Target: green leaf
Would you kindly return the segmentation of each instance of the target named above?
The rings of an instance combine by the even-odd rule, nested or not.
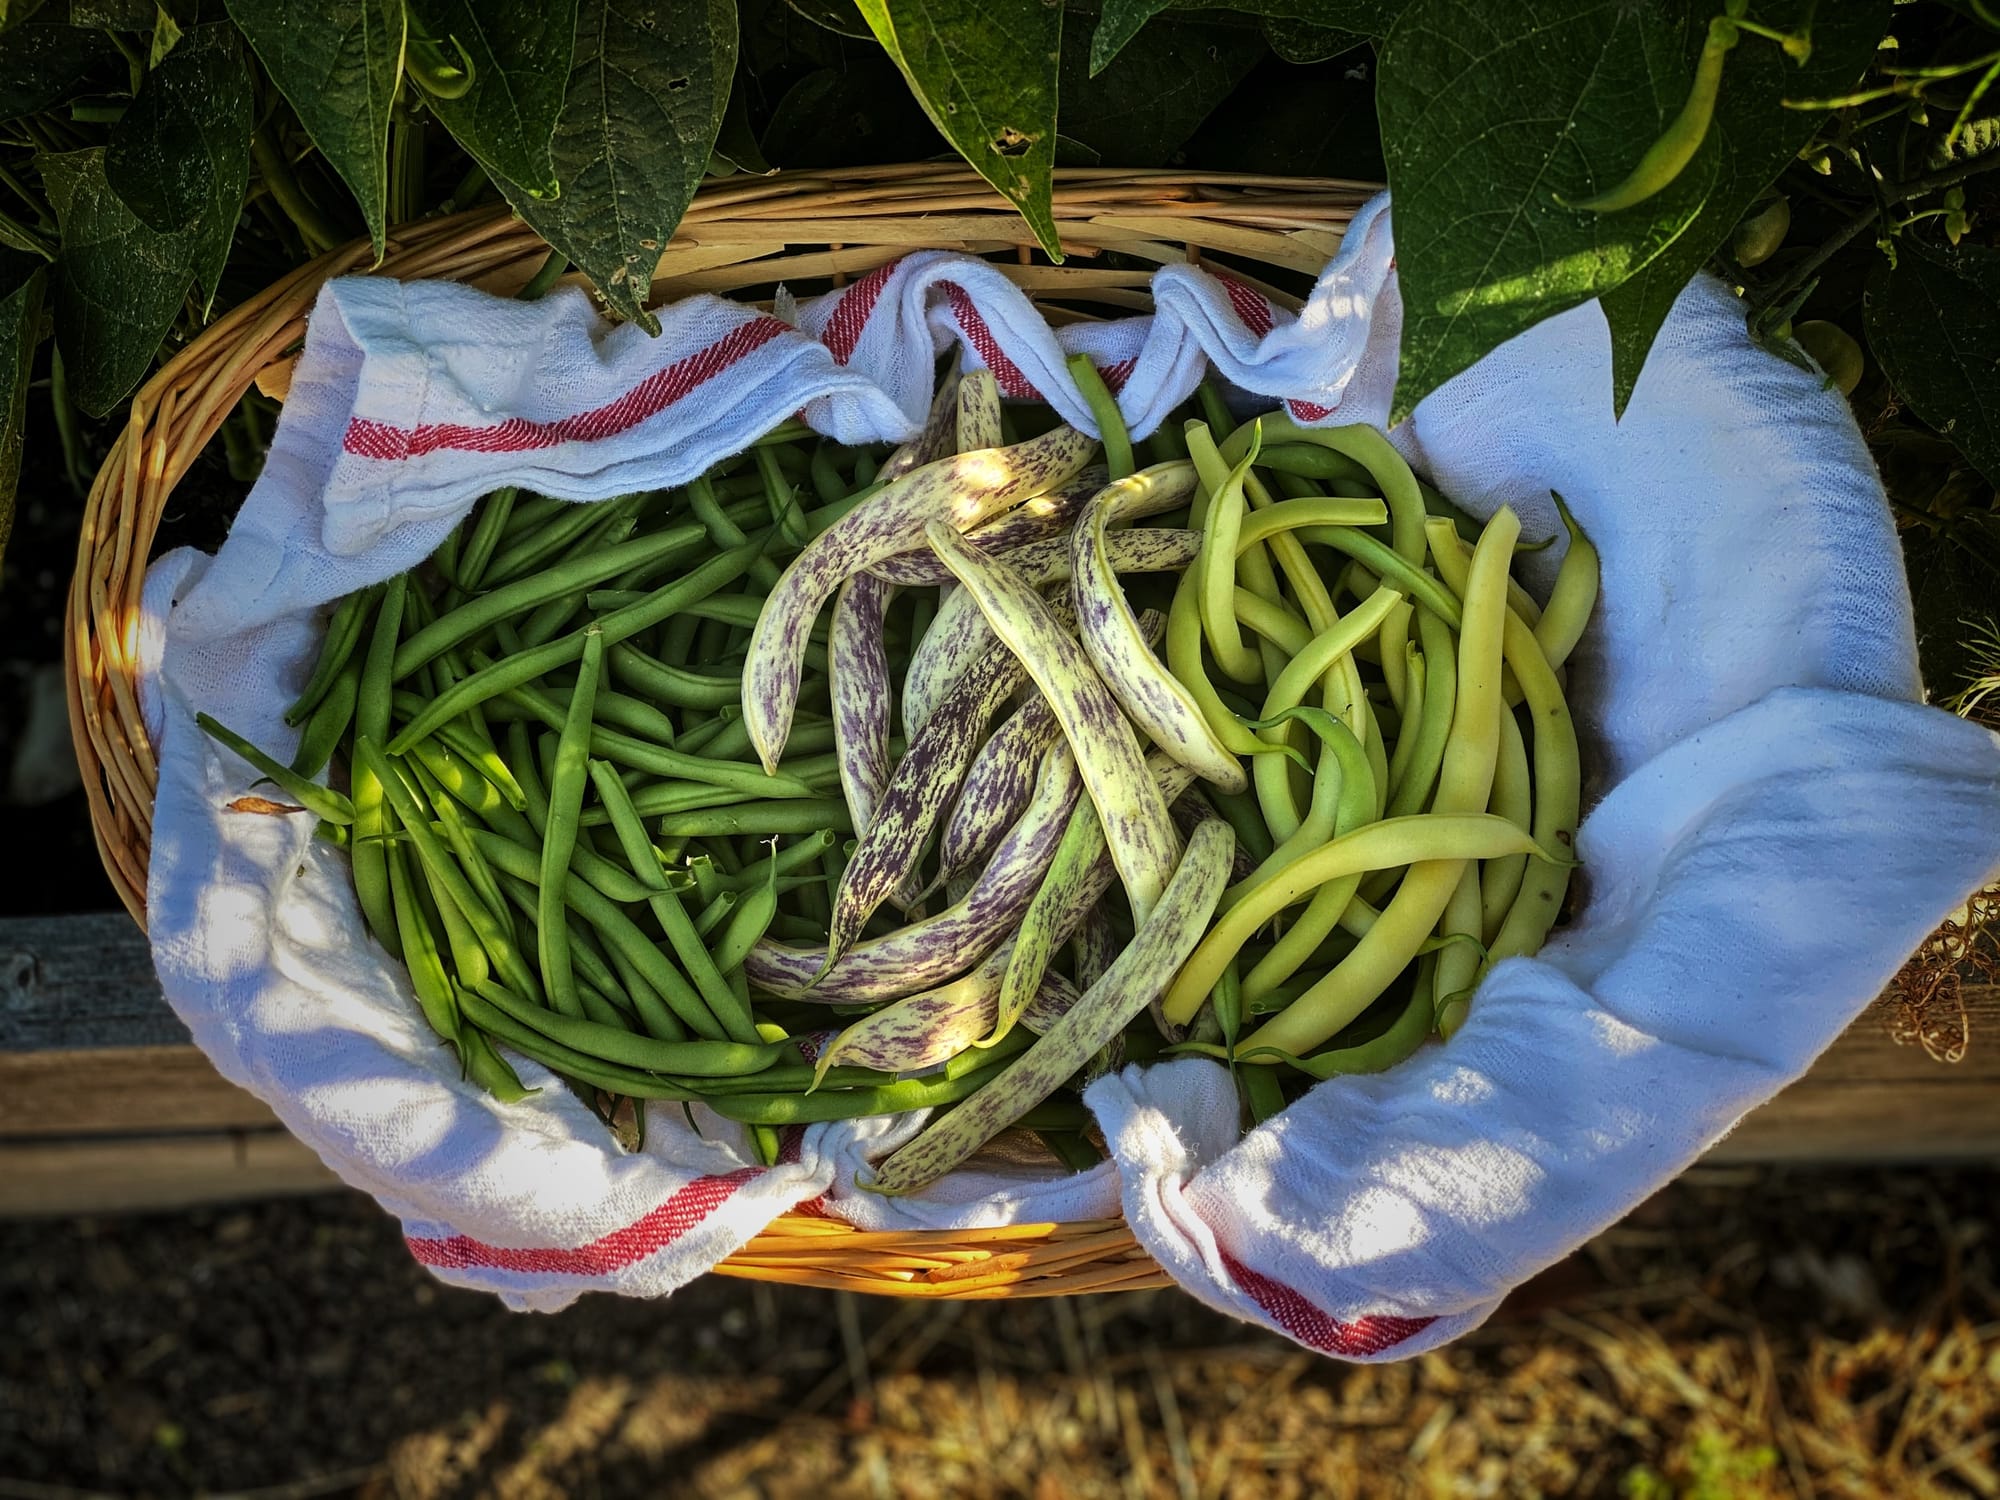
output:
[[[1678,110],[1692,83],[1687,36],[1710,7],[1685,0],[1666,6],[1636,6],[1625,0],[1520,0],[1501,6],[1474,0],[1415,0],[1392,30],[1381,52],[1378,103],[1394,210],[1397,258],[1405,321],[1392,421],[1400,421],[1425,395],[1507,339],[1553,314],[1605,293],[1664,252],[1694,221],[1715,174],[1717,153],[1711,138],[1669,188],[1628,210],[1602,215],[1562,207],[1556,196],[1576,200],[1620,179]]]
[[[1146,22],[1170,6],[1173,0],[1107,0],[1092,36],[1090,52],[1090,72],[1094,75],[1106,69],[1120,52],[1139,34]]]
[[[0,120],[35,114],[82,91],[95,72],[115,65],[116,77],[103,80],[122,89],[128,82],[124,59],[110,39],[101,32],[61,24],[31,24],[11,32],[5,45],[0,47]]]
[[[820,68],[806,74],[781,97],[763,136],[763,150],[784,167],[808,169],[839,165],[861,165],[922,160],[951,152],[888,58],[872,44],[865,52],[857,48],[844,69]]]
[[[551,151],[561,196],[537,201],[504,179],[499,185],[516,211],[535,231],[591,276],[613,310],[657,333],[658,323],[643,307],[660,253],[701,180],[720,129],[735,63],[737,29],[734,0],[583,0],[578,9],[571,69]]]
[[[192,277],[193,231],[163,235],[147,227],[123,203],[105,180],[103,147],[39,157],[42,176],[61,227],[61,253],[55,303],[57,334],[73,396],[85,412],[100,417],[115,407],[143,377],[184,302]]]
[[[1695,223],[1663,253],[1602,299],[1612,336],[1615,410],[1622,414],[1657,332],[1684,287],[1813,135],[1824,117],[1781,107],[1784,97],[1832,97],[1846,92],[1866,70],[1890,21],[1890,0],[1845,0],[1839,5],[1815,4],[1815,0],[1760,0],[1756,19],[1781,30],[1800,30],[1810,23],[1813,48],[1808,64],[1800,68],[1767,41],[1745,36],[1726,62],[1712,133],[1716,139],[1717,171]],[[1690,38],[1690,60],[1700,41]]]
[[[1975,628],[1995,618],[1996,576],[1991,567],[1955,537],[1916,527],[1903,535],[1904,563],[1910,579],[1921,677],[1933,701],[1945,699],[1967,686],[1979,674],[1969,644]]]
[[[149,74],[137,100],[111,131],[105,155],[105,176],[117,195],[148,228],[165,235],[191,229],[195,279],[211,305],[243,206],[248,179],[252,107],[250,74],[231,27],[221,24],[199,27]]]
[[[0,324],[0,559],[4,556],[13,523],[24,431],[25,400],[39,328],[47,266],[37,258],[0,251]]]
[[[25,22],[41,8],[45,0],[0,0],[0,34]]]
[[[859,0],[859,6],[879,42],[899,67],[934,124],[984,179],[1016,205],[1046,252],[1058,262],[1064,257],[1052,214],[1052,175],[1063,11],[1041,0]]]
[[[1366,50],[1302,67],[1285,64],[1275,56],[1265,59],[1204,124],[1184,150],[1189,164],[1200,167],[1295,176],[1331,176],[1379,182],[1385,174],[1375,100],[1373,55]]]
[[[563,108],[564,82],[570,72],[576,32],[576,0],[423,0],[410,0],[410,16],[437,42],[455,41],[472,61],[472,86],[459,98],[428,97],[428,107],[493,179],[507,179],[531,197],[551,197],[559,190],[549,145]]]
[[[378,260],[385,248],[388,131],[391,107],[400,81],[406,22],[402,0],[322,0],[310,5],[283,0],[228,0],[228,13],[244,33],[272,81],[291,106],[317,148],[353,192],[361,208]]]
[[[1312,25],[1283,18],[1269,18],[1264,23],[1264,33],[1273,50],[1286,62],[1301,65],[1317,63],[1340,55],[1367,41],[1365,36],[1354,32]]]
[[[784,0],[791,10],[819,26],[843,36],[864,40],[872,39],[872,34],[854,0]]]
[[[752,175],[770,175],[776,170],[766,161],[749,118],[746,90],[733,84],[713,154],[735,171]]]
[[[1123,167],[1165,166],[1210,113],[1236,88],[1266,52],[1257,32],[1246,27],[1197,24],[1169,15],[1148,26],[1103,72],[1091,77],[1088,50],[1082,37],[1065,38],[1059,84],[1062,133],[1093,150],[1100,159]]]
[[[1863,301],[1868,342],[1892,387],[1918,416],[1955,445],[1989,482],[2000,483],[2000,251],[1965,244],[1955,249],[1928,246],[1905,234],[1895,266],[1882,261],[1871,274]]]

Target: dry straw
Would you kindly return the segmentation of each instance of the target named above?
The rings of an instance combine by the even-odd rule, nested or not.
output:
[[[651,289],[655,303],[704,292],[760,299],[781,282],[801,293],[836,284],[921,247],[962,251],[997,260],[1055,324],[1148,309],[1151,266],[1218,259],[1232,275],[1288,307],[1338,247],[1345,225],[1376,188],[1360,182],[1079,168],[1057,173],[1053,211],[1068,258],[1050,265],[1013,209],[962,166],[924,164],[724,180],[699,194],[663,254]],[[140,589],[156,530],[171,491],[252,385],[282,398],[316,293],[331,276],[368,272],[368,246],[361,242],[303,266],[221,317],[141,389],[88,498],[64,627],[69,715],[99,850],[118,896],[143,926],[156,768],[134,685]],[[792,1213],[781,1218],[719,1268],[749,1278],[923,1297],[1047,1296],[1168,1284],[1118,1220],[965,1231],[863,1232],[836,1220]],[[519,290],[543,264],[548,247],[503,211],[478,210],[400,227],[375,275],[460,281],[504,296]]]

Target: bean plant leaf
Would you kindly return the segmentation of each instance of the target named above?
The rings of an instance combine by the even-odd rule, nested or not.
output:
[[[116,82],[121,89],[126,83],[123,58],[109,37],[100,31],[59,24],[40,23],[22,26],[10,33],[4,46],[0,46],[0,121],[37,113],[71,96],[108,64],[117,64]]]
[[[1198,24],[1170,15],[1154,22],[1123,50],[1110,67],[1092,76],[1084,37],[1065,38],[1060,76],[1062,134],[1092,150],[1099,159],[1126,167],[1163,166],[1266,53],[1257,32],[1246,27]]]
[[[559,188],[549,146],[561,114],[576,32],[576,0],[410,0],[410,16],[454,59],[453,43],[463,48],[471,64],[471,85],[460,98],[426,96],[426,103],[455,138],[494,180],[508,180],[531,197],[553,197]]]
[[[1692,82],[1685,35],[1700,4],[1634,5],[1628,0],[1520,0],[1496,7],[1478,0],[1415,0],[1391,31],[1381,51],[1378,99],[1394,213],[1397,259],[1405,319],[1392,420],[1401,420],[1423,396],[1506,340],[1542,319],[1609,291],[1660,255],[1691,226],[1715,177],[1717,152],[1711,138],[1667,189],[1625,211],[1595,214],[1562,206],[1620,180],[1678,110]]]
[[[820,26],[841,35],[863,40],[871,39],[872,34],[854,0],[784,0],[791,10]]]
[[[1263,31],[1274,52],[1286,62],[1301,65],[1316,63],[1342,54],[1365,42],[1367,37],[1355,32],[1313,25],[1283,18],[1270,18],[1264,22]]]
[[[0,0],[0,34],[5,32],[25,22],[41,8],[45,0]]]
[[[242,208],[248,181],[253,105],[249,72],[232,29],[226,25],[201,26],[150,72],[134,104],[111,132],[105,155],[105,177],[122,201],[148,228],[165,235],[191,229],[194,278],[212,304]]]
[[[550,150],[561,196],[538,200],[507,180],[498,184],[514,208],[535,231],[591,276],[613,310],[656,333],[659,324],[643,307],[658,258],[705,173],[719,131],[735,66],[737,27],[734,0],[580,0],[566,92]]]
[[[950,153],[949,144],[939,135],[891,62],[873,45],[856,55],[846,69],[820,68],[804,75],[780,99],[763,136],[763,150],[784,167],[803,168],[912,161]]]
[[[400,80],[406,28],[403,0],[322,0],[310,5],[283,0],[228,0],[228,11],[323,156],[353,192],[360,206],[378,259],[384,252],[387,209],[387,150],[390,113]]]
[[[45,264],[36,257],[0,250],[0,560],[4,558],[13,523],[24,431],[25,401],[37,339],[47,273]]]
[[[1717,171],[1696,221],[1668,249],[1602,298],[1612,337],[1615,410],[1622,413],[1656,334],[1683,288],[1811,138],[1824,117],[1782,107],[1783,98],[1832,97],[1845,93],[1867,68],[1890,22],[1891,0],[1845,0],[1839,5],[1816,4],[1816,0],[1760,0],[1756,19],[1784,31],[1810,30],[1812,52],[1803,68],[1767,41],[1745,36],[1727,59],[1712,130],[1717,146]],[[1705,19],[1690,27],[1686,43],[1691,67],[1705,30]]]
[[[183,303],[193,276],[194,230],[162,235],[146,226],[122,201],[106,180],[103,147],[40,157],[41,173],[61,228],[61,253],[55,303],[57,335],[73,397],[88,414],[101,417],[115,407],[144,376]]]
[[[1955,249],[1928,246],[1905,234],[1894,267],[1884,261],[1872,272],[1864,298],[1864,318],[1869,345],[1893,388],[1919,417],[1952,442],[1991,483],[2000,483],[2000,251],[1965,244]]]
[[[883,47],[896,62],[932,121],[975,170],[1017,207],[1052,260],[1062,260],[1062,251],[1052,212],[1052,180],[1063,11],[1041,0],[859,0],[859,7]]]

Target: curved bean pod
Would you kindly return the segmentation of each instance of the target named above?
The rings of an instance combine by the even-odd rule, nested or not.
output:
[[[885,615],[896,587],[865,571],[851,576],[840,589],[834,605],[828,651],[831,703],[840,782],[856,832],[866,833],[889,780],[893,695],[883,628]],[[967,388],[969,381],[961,385],[961,400]],[[994,425],[997,431],[997,389]]]
[[[797,701],[807,637],[817,613],[848,576],[911,545],[931,525],[959,534],[1023,499],[1055,487],[1079,472],[1092,454],[1093,442],[1073,429],[1062,427],[1013,448],[985,450],[939,461],[896,480],[814,538],[789,565],[765,601],[752,634],[742,690],[743,715],[765,770],[776,771]]]

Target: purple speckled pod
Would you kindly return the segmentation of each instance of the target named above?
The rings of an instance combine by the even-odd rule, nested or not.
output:
[[[990,370],[978,369],[965,372],[958,385],[955,407],[955,449],[960,453],[1001,446],[1003,441],[1001,395],[997,381]]]
[[[960,785],[996,711],[1027,675],[1021,663],[1006,651],[992,650],[970,664],[897,764],[848,863],[833,902],[828,947],[835,959],[851,945],[869,918],[917,869],[933,829]],[[1058,629],[1069,624],[1067,604],[1056,605]]]
[[[1136,916],[1143,921],[1159,898],[1180,858],[1179,840],[1131,726],[1078,643],[1062,627],[1040,595],[1008,567],[982,555],[949,526],[934,521],[925,527],[926,537],[951,568],[996,635],[1021,662],[1050,703],[1078,761],[1087,790],[1105,826],[1106,840]]]
[[[1020,814],[1032,795],[1035,773],[1047,748],[1061,739],[1061,731],[1046,700],[1036,695],[1001,722],[973,757],[940,838],[938,884],[944,884],[978,864]]]
[[[856,1065],[897,1073],[912,1073],[935,1067],[971,1048],[992,1029],[1002,969],[997,952],[970,973],[945,985],[900,999],[855,1022],[837,1037],[816,1065],[819,1074],[834,1065]],[[1060,1014],[1079,998],[1074,986],[1053,971],[1044,977],[1045,1008],[1053,1015]]]
[[[1023,500],[1060,485],[1080,472],[1095,450],[1095,441],[1065,426],[1025,443],[942,459],[892,482],[813,539],[787,567],[767,597],[751,635],[741,696],[750,739],[767,771],[776,771],[795,711],[807,642],[817,612],[850,575],[913,544],[932,523],[956,534]]]
[[[968,539],[990,554],[1000,555],[1029,544],[1064,537],[1087,501],[1105,486],[1108,471],[1099,466],[1091,466],[1069,483],[1024,502],[968,534]],[[899,585],[917,587],[955,587],[955,580],[929,547],[918,547],[872,563],[869,570]]]
[[[795,948],[765,939],[754,945],[745,959],[744,972],[752,986],[780,997],[842,1003],[886,1001],[936,986],[966,971],[999,943],[1034,898],[1080,795],[1072,779],[1050,775],[964,899],[935,916],[854,946],[827,969],[825,948]]]
[[[929,629],[913,650],[903,683],[903,713],[906,737],[914,737],[963,669],[964,662],[980,658],[994,648],[995,636],[974,602],[961,590],[945,596]],[[1198,556],[1202,538],[1198,532],[1144,527],[1111,534],[1103,551],[1114,573],[1181,572]],[[1037,589],[1071,579],[1071,540],[1064,536],[1031,543],[1003,553],[969,538],[988,555],[999,558]]]
[[[1234,833],[1220,820],[1200,825],[1160,897],[1103,977],[990,1083],[935,1122],[882,1163],[867,1186],[886,1195],[917,1191],[962,1163],[992,1137],[1066,1082],[1165,989],[1200,939],[1227,880],[1234,846]]]
[[[953,453],[957,427],[958,377],[952,373],[940,384],[919,434],[893,451],[877,471],[876,480],[883,482],[896,479]]]
[[[889,674],[883,626],[885,613],[896,591],[895,586],[866,572],[851,576],[837,595],[832,618],[828,652],[831,701],[838,772],[857,836],[866,833],[890,776],[890,742],[893,713],[893,690]]]

